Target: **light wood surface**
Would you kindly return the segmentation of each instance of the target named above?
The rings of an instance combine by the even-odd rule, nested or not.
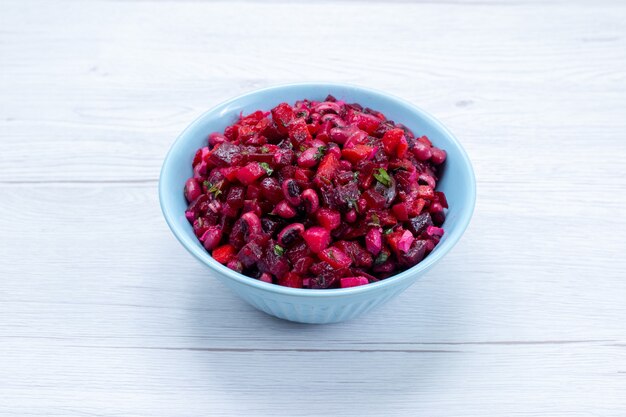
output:
[[[626,2],[453,1],[447,2],[272,2],[68,1],[32,2],[3,0],[0,11],[0,416],[216,416],[227,415],[264,416],[625,416],[626,409]],[[475,216],[463,240],[435,269],[395,301],[358,320],[335,325],[311,326],[288,323],[262,314],[232,295],[177,243],[160,215],[156,189],[161,161],[177,134],[202,112],[230,96],[272,84],[311,80],[344,81],[381,89],[412,101],[444,122],[464,144],[474,164],[479,185]]]

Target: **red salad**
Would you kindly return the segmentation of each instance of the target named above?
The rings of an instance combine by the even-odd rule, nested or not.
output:
[[[324,102],[301,100],[292,105],[281,103],[269,112],[258,111],[241,117],[221,133],[210,133],[208,145],[198,150],[193,160],[193,177],[186,181],[184,192],[189,205],[186,215],[196,235],[215,260],[238,272],[262,281],[290,287],[318,289],[359,286],[387,278],[417,264],[432,251],[443,235],[444,210],[448,207],[445,194],[434,190],[447,152],[434,146],[426,136],[417,137],[403,125],[389,120],[380,112],[328,96]]]

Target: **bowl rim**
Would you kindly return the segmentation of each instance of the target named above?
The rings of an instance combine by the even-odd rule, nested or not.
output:
[[[225,276],[239,283],[265,291],[291,296],[323,298],[362,294],[372,292],[403,283],[412,277],[426,271],[436,263],[455,246],[467,228],[474,212],[476,200],[476,182],[474,170],[465,149],[451,132],[433,116],[405,99],[382,91],[348,83],[326,82],[300,82],[273,85],[247,92],[221,102],[201,114],[180,133],[167,152],[160,172],[158,188],[160,207],[170,229],[183,247],[197,259],[220,275]],[[257,280],[237,272],[215,261],[208,252],[189,239],[186,232],[182,231],[174,219],[177,215],[172,208],[167,205],[165,196],[170,190],[166,189],[164,179],[172,168],[172,155],[179,148],[183,147],[184,139],[193,128],[214,113],[240,100],[262,93],[300,87],[339,88],[358,90],[371,96],[373,101],[380,98],[394,101],[420,116],[445,134],[461,153],[461,162],[469,176],[470,189],[468,206],[460,212],[455,234],[438,245],[438,250],[430,254],[416,265],[400,273],[383,280],[365,285],[347,288],[337,288],[320,290],[286,287]]]

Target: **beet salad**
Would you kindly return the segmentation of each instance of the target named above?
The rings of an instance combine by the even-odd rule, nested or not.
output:
[[[283,102],[268,112],[262,110],[243,116],[223,131],[209,134],[207,145],[197,151],[193,160],[193,177],[186,181],[184,192],[189,205],[185,214],[198,238],[216,261],[252,278],[288,287],[318,289],[359,286],[385,279],[417,264],[432,251],[444,234],[442,227],[448,205],[444,193],[435,190],[446,155],[445,151],[434,146],[426,136],[417,137],[406,127],[387,119],[383,114],[355,103],[349,104],[329,96],[323,101],[300,100],[292,106]]]

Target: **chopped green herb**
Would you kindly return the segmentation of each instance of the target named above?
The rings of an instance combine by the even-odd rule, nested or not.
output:
[[[317,148],[317,152],[314,157],[317,160],[321,159],[324,156],[327,149],[327,147],[325,146],[321,146]]]
[[[354,171],[353,174],[355,182],[357,179],[358,181],[359,176],[359,172],[358,171]]]
[[[284,254],[285,250],[284,248],[278,245],[275,245],[273,251],[274,249],[274,253],[278,256],[282,256]]]
[[[303,152],[307,150],[308,148],[304,145],[300,145],[299,148],[300,151]]]
[[[393,228],[389,228],[383,231],[385,232],[382,232],[386,235],[387,235],[393,232]]]
[[[378,172],[374,172],[374,177],[382,184],[388,187],[391,185],[391,178],[387,172],[384,168],[380,168],[379,167]]]
[[[380,226],[380,220],[377,214],[372,214],[371,219],[371,223],[370,221],[369,225],[376,226]]]
[[[266,146],[262,146],[264,147],[260,147],[262,148],[260,149],[262,153],[267,153],[269,152],[269,148]]]
[[[214,194],[215,198],[216,197],[222,193],[221,189],[220,188],[222,184],[221,180],[220,182],[216,184],[212,184],[208,181],[204,181],[203,183],[209,193]]]
[[[389,255],[388,253],[383,251],[379,255],[376,259],[374,263],[376,264],[374,265],[379,265],[383,263],[388,260]]]
[[[332,260],[336,260],[336,258],[332,249],[327,252],[330,259]]]
[[[271,176],[274,171],[270,166],[269,164],[265,162],[258,163],[266,172],[268,176]]]

